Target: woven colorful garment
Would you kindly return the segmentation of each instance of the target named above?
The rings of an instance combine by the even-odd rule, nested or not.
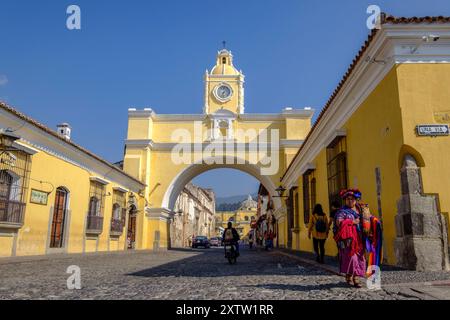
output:
[[[380,220],[376,216],[371,216],[370,223],[370,231],[369,235],[365,235],[364,240],[366,251],[368,254],[368,271],[371,266],[375,266],[380,267],[383,259],[382,242],[382,225]],[[371,276],[371,273],[367,272],[367,276]],[[372,270],[372,273],[376,271]]]

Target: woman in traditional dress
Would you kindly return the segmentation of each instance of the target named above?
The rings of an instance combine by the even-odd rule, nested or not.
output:
[[[362,287],[358,277],[365,277],[366,271],[366,261],[364,255],[362,217],[362,213],[357,205],[357,201],[361,199],[361,192],[356,189],[350,189],[348,190],[344,190],[339,194],[345,200],[345,205],[336,214],[335,220],[337,228],[337,232],[335,238],[339,248],[340,266],[340,272],[346,274],[346,280],[348,284],[358,288]]]

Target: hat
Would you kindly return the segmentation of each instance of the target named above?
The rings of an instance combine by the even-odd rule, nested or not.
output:
[[[344,189],[346,190],[342,190],[339,195],[342,199],[346,199],[347,197],[352,196],[356,199],[359,200],[362,198],[362,193],[357,189]]]

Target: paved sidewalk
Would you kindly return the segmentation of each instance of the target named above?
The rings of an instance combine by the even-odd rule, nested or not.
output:
[[[248,300],[392,300],[420,299],[416,296],[407,296],[384,290],[372,291],[365,288],[359,290],[348,286],[341,277],[307,263],[296,261],[289,257],[251,250],[243,246],[237,265],[229,265],[223,254],[223,248],[206,250],[176,249],[158,253],[144,251],[74,255],[64,255],[40,257],[0,259],[0,299],[43,299],[47,300],[88,299],[108,300],[112,299],[139,300],[229,300],[233,301]],[[82,290],[70,290],[66,284],[70,275],[65,272],[69,266],[80,266]]]
[[[407,270],[392,266],[382,266],[382,289],[391,294],[402,296],[406,298],[416,298],[422,300],[450,300],[450,272],[441,271],[437,272],[419,272]],[[338,262],[335,257],[326,257],[326,264],[320,264],[315,261],[315,255],[308,252],[301,252],[284,249],[279,249],[272,252],[272,254],[287,257],[308,265],[312,267],[320,269],[335,275],[343,276],[339,271]]]

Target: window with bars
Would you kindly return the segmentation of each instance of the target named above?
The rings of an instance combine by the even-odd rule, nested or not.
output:
[[[105,198],[106,194],[104,185],[100,183],[95,181],[91,181],[90,188],[90,193],[89,198],[90,196],[89,215],[92,216],[103,216],[104,210],[104,206]]]
[[[26,202],[26,196],[28,188],[31,162],[31,157],[26,153],[19,150],[15,151],[0,151],[0,224],[6,224],[10,227],[15,227],[19,228],[23,226]]]
[[[327,166],[328,180],[329,202],[331,208],[331,202],[336,201],[342,204],[342,200],[339,196],[340,190],[348,188],[347,171],[347,146],[345,137],[338,137],[327,149]]]
[[[311,207],[310,202],[311,201],[310,196],[309,174],[304,174],[303,177],[303,207],[304,219],[304,223],[307,224],[309,223]]]
[[[300,228],[300,224],[299,220],[300,218],[299,213],[300,215],[299,206],[299,192],[296,190],[294,193],[294,218],[295,216],[294,223],[294,228],[298,229]]]
[[[103,225],[104,205],[106,194],[104,185],[96,181],[91,181],[90,187],[89,200],[89,210],[87,218],[87,228],[86,226],[87,233],[100,234],[103,229]]]
[[[311,202],[311,208],[313,211],[316,204],[317,204],[316,187],[316,178],[314,177],[312,177],[310,184]]]
[[[308,170],[303,176],[303,201],[304,223],[308,225],[313,209],[316,204],[317,199],[316,192],[316,179],[314,176],[314,170]]]
[[[113,196],[113,209],[111,221],[111,232],[114,233],[119,233],[121,234],[125,225],[126,217],[126,200],[125,193],[118,191],[114,191]]]

